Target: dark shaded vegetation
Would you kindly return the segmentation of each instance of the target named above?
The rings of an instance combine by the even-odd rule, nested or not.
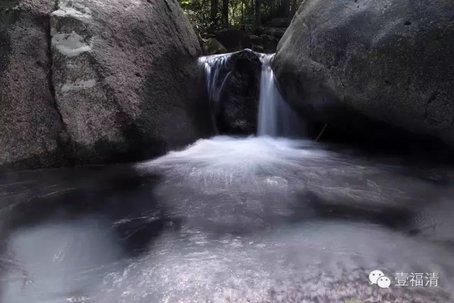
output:
[[[250,48],[257,51],[274,52],[278,42],[285,31],[302,0],[184,0],[179,0],[180,3],[189,19],[193,25],[204,47],[205,53],[218,53],[237,50],[244,48]]]

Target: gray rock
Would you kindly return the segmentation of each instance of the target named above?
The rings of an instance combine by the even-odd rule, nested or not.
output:
[[[257,133],[257,120],[260,91],[261,62],[258,54],[248,49],[233,53],[205,57],[210,70],[207,81],[209,81],[208,89],[213,109],[215,123],[220,134],[239,135],[252,135]]]
[[[0,165],[39,166],[50,166],[60,164],[63,160],[58,152],[60,136],[63,130],[63,126],[59,113],[55,107],[50,71],[51,59],[48,43],[50,34],[49,29],[49,14],[51,10],[50,1],[43,0],[39,1],[24,0],[20,1],[1,1],[0,6]]]
[[[218,118],[219,131],[222,133],[233,134],[255,134],[257,130],[257,122],[260,86],[261,63],[257,54],[249,50],[243,50],[232,55],[228,62],[229,75],[226,80],[220,102],[220,114]]]
[[[344,128],[344,135],[349,136],[356,132],[362,133],[363,137],[370,136],[368,125],[375,125],[378,133],[386,125],[417,134],[429,135],[441,139],[449,144],[454,144],[454,57],[452,53],[454,46],[454,2],[444,0],[422,1],[395,0],[391,1],[358,0],[354,1],[308,0],[303,3],[281,41],[273,65],[280,85],[287,98],[301,109],[308,119],[324,124],[328,122],[328,129]],[[382,144],[388,139],[386,135],[379,138]]]
[[[8,130],[0,132],[0,165],[34,167],[138,160],[147,158],[187,144],[200,137],[213,133],[203,82],[203,75],[195,60],[201,53],[199,42],[177,2],[173,0],[143,1],[127,1],[117,0],[106,2],[83,0],[72,1],[60,0],[54,5],[54,1],[29,1],[10,1],[0,6],[2,15],[9,14],[10,18],[2,17],[0,35],[8,37],[10,43],[0,49],[1,86],[0,128]]]
[[[217,38],[209,38],[205,40],[201,40],[203,41],[203,47],[204,53],[208,55],[215,54],[220,54],[225,53],[228,51],[227,50],[220,42],[215,39]]]

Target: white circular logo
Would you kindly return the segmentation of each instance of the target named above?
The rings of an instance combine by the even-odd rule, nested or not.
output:
[[[391,284],[391,280],[380,270],[374,270],[370,272],[369,275],[370,284],[376,284],[381,288],[389,288]]]
[[[379,278],[384,276],[384,273],[382,271],[378,270],[372,270],[369,275],[369,279],[371,284],[377,284],[377,281]]]
[[[377,285],[381,288],[389,288],[389,287],[391,284],[391,280],[387,277],[385,276],[380,277],[377,281]]]

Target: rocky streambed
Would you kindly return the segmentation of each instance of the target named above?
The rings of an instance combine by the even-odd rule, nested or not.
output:
[[[445,166],[403,160],[397,157],[378,157],[310,142],[284,139],[215,137],[197,142],[185,150],[170,153],[157,159],[132,165],[103,167],[6,172],[0,175],[1,257],[0,299],[4,302],[341,302],[451,302],[454,283],[453,224],[451,219],[454,214],[453,169]],[[401,273],[437,273],[437,286],[413,286],[397,287],[395,275]],[[380,269],[392,279],[392,285],[386,290],[370,284],[369,271]]]

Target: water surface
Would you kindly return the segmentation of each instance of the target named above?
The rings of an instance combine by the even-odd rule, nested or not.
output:
[[[7,303],[38,302],[316,302],[344,302],[355,300],[378,302],[451,302],[454,283],[453,170],[447,166],[395,157],[377,157],[332,146],[324,146],[308,141],[264,137],[236,138],[222,136],[198,141],[189,147],[143,163],[102,167],[1,172],[0,177],[0,301]],[[381,269],[391,276],[397,272],[436,272],[440,274],[439,287],[399,288],[382,289],[370,284],[367,275],[373,269]]]

